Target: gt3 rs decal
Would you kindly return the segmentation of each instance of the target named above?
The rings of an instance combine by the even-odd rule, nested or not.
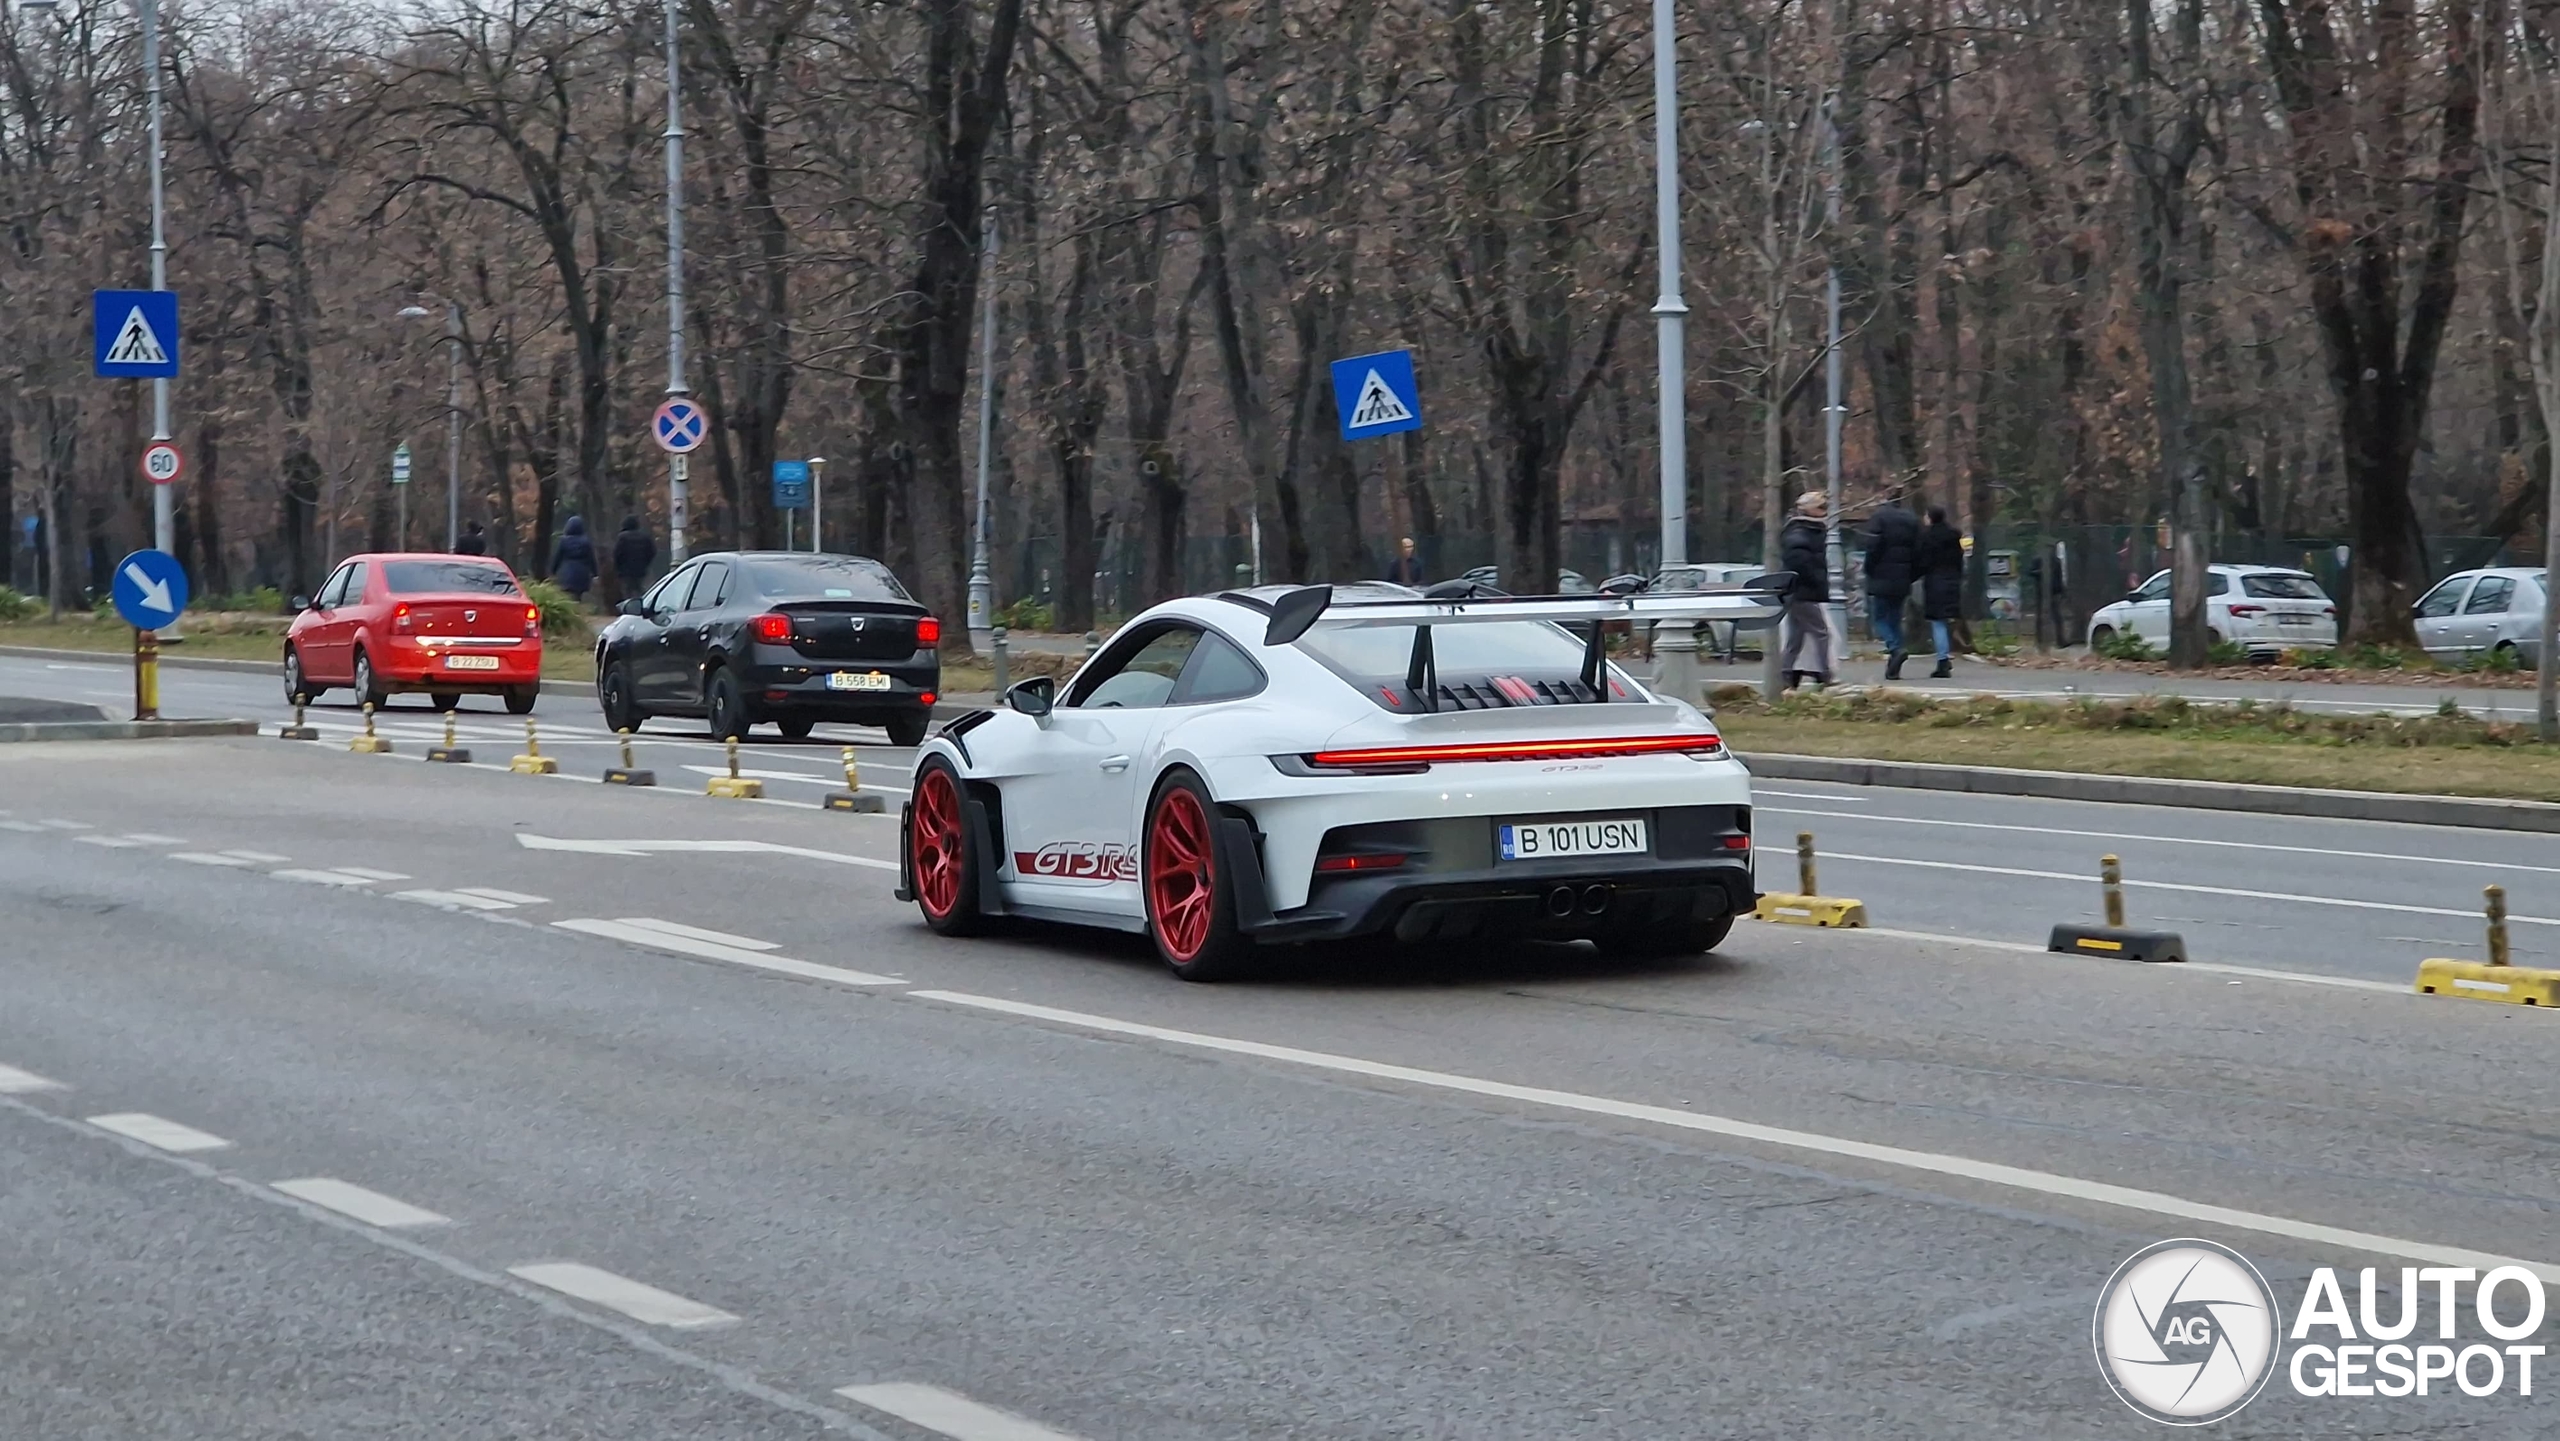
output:
[[[1015,851],[1014,860],[1019,877],[1096,884],[1137,880],[1137,854],[1131,846],[1070,840],[1050,842],[1033,851]]]

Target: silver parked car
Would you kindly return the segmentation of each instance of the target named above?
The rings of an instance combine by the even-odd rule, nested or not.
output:
[[[2521,666],[2538,666],[2539,640],[2546,589],[2545,572],[2542,568],[2498,567],[2463,571],[2446,578],[2426,593],[2413,607],[2414,624],[2421,646],[2436,659],[2459,662],[2503,651],[2512,654]]]

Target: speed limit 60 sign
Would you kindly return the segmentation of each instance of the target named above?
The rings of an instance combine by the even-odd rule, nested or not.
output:
[[[182,454],[175,445],[165,442],[156,442],[143,451],[140,466],[143,475],[154,484],[168,484],[179,478],[183,473],[184,461]]]

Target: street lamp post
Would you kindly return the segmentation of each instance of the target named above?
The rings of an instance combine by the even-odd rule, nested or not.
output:
[[[1848,634],[1845,560],[1841,533],[1842,495],[1842,436],[1844,416],[1844,359],[1841,342],[1842,299],[1840,273],[1834,258],[1826,257],[1826,561],[1831,599],[1828,618],[1836,656],[1845,654]],[[1841,192],[1837,128],[1827,100],[1823,107],[1826,202],[1825,208],[1826,250],[1836,256]]]
[[[811,485],[812,553],[823,553],[823,476],[827,462],[823,457],[811,456],[806,462],[810,469]]]
[[[1656,191],[1660,284],[1653,315],[1657,318],[1660,536],[1657,569],[1686,562],[1685,359],[1685,303],[1682,297],[1677,136],[1676,0],[1653,0],[1653,67],[1656,119]],[[1656,687],[1687,702],[1699,699],[1694,627],[1666,625],[1655,628]]]
[[[430,297],[444,300],[447,307],[446,336],[448,357],[447,418],[447,551],[458,549],[460,526],[459,480],[462,418],[460,371],[463,334],[461,308],[458,302],[445,297]],[[412,304],[397,312],[401,319],[427,318],[432,312],[422,306]]]
[[[665,394],[669,400],[690,394],[685,374],[684,319],[682,158],[684,133],[681,118],[678,0],[665,0],[663,17],[668,121],[664,132],[667,223],[668,380]],[[688,491],[688,459],[682,454],[670,454],[668,503],[669,557],[671,569],[687,559]]]
[[[996,213],[991,206],[984,215],[979,273],[983,302],[976,500],[972,565],[967,594],[967,628],[972,648],[980,654],[992,653],[992,586],[988,546],[993,405],[996,301],[992,270],[997,246]]]

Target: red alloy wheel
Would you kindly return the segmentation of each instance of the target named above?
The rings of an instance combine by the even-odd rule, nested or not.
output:
[[[927,770],[918,789],[911,826],[912,863],[916,893],[924,911],[937,920],[950,916],[959,903],[962,874],[962,831],[958,790],[949,770],[937,765]]]
[[[1195,792],[1177,785],[1163,792],[1151,820],[1146,862],[1149,909],[1161,947],[1176,962],[1188,962],[1200,953],[1210,935],[1214,896],[1214,875],[1207,815]]]

